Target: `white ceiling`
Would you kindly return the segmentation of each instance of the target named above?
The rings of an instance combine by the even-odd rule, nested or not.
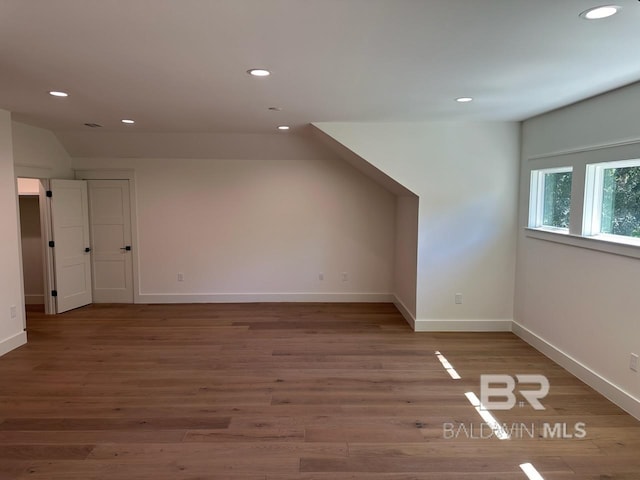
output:
[[[411,121],[441,119],[472,120],[520,120],[640,80],[640,1],[616,0],[623,8],[619,15],[600,21],[583,21],[577,14],[603,0],[18,0],[0,0],[0,107],[12,111],[16,120],[61,132],[86,131],[85,121],[103,124],[101,131],[186,132],[273,132],[279,123],[297,127],[319,121]],[[273,73],[270,78],[256,79],[244,73],[251,67],[269,68]],[[53,98],[47,92],[53,89],[69,91],[67,99]],[[457,96],[474,96],[475,102],[465,105],[454,102]],[[136,126],[121,125],[121,118],[135,118]],[[269,106],[282,107],[282,112],[268,111]]]

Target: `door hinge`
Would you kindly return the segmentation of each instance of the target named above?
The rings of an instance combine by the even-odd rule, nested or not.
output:
[[[46,193],[46,197],[47,197],[51,198],[52,196],[52,192],[51,190],[47,190]]]
[[[55,242],[53,241],[49,241],[48,244],[49,247],[54,248],[55,246]]]
[[[57,297],[58,295],[58,294],[57,290],[52,290],[51,292],[51,296],[53,297]]]

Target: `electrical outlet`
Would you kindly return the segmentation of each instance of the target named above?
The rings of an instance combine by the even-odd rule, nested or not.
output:
[[[184,273],[180,272],[177,275],[177,281],[180,282],[184,281]]]
[[[320,272],[318,275],[318,280],[323,281],[324,279],[324,273]]]
[[[636,353],[631,353],[630,356],[630,360],[629,367],[632,371],[637,372],[638,370],[638,363],[639,357]]]
[[[462,293],[456,293],[455,296],[455,304],[462,304],[463,302],[463,297]]]
[[[342,272],[341,277],[342,278],[342,282],[347,282],[349,279],[348,273],[346,272]]]
[[[13,320],[14,319],[17,317],[17,308],[15,305],[11,305],[13,306],[10,306],[10,316]]]

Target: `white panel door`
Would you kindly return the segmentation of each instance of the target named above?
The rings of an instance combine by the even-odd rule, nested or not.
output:
[[[93,301],[97,303],[133,303],[133,281],[131,243],[131,223],[129,189],[129,180],[88,180],[90,231],[91,231],[92,247]]]
[[[52,192],[51,205],[52,235],[54,243],[54,267],[55,289],[57,293],[56,302],[56,312],[60,313],[92,303],[90,249],[87,192],[86,182],[75,180],[52,180],[49,186]]]

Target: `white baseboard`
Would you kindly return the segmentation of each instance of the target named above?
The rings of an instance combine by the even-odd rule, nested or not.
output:
[[[546,340],[514,321],[513,324],[513,333],[571,373],[614,403],[636,418],[640,420],[640,400],[609,381],[565,352],[554,346]]]
[[[27,343],[27,334],[24,330],[4,340],[0,341],[0,356],[4,355],[9,352]]]
[[[45,303],[44,300],[44,295],[42,294],[25,294],[25,304],[28,305],[42,305]]]
[[[452,319],[448,320],[428,319],[415,319],[414,331],[419,332],[510,332],[512,328],[512,320],[469,319],[461,320]]]
[[[415,319],[414,315],[413,315],[402,301],[397,295],[393,295],[393,302],[396,307],[407,322],[411,327],[411,328],[415,330]]]
[[[136,303],[252,303],[306,302],[311,303],[391,303],[395,300],[393,294],[377,293],[241,293],[219,294],[172,294],[140,294]]]

